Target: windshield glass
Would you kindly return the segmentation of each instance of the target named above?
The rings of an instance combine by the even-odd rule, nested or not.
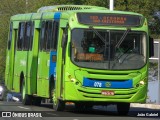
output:
[[[126,31],[107,30],[83,29],[73,29],[72,32],[72,40],[71,45],[72,43],[72,50],[71,48],[72,53],[71,56],[72,62],[78,66],[87,68],[102,69],[122,70],[131,69],[138,69],[144,66],[146,62],[146,35],[144,32]]]

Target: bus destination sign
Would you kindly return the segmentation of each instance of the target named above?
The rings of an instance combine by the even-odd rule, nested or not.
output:
[[[114,14],[100,13],[77,13],[77,15],[79,23],[91,25],[99,25],[114,26],[140,26],[141,24],[141,16],[135,15]]]

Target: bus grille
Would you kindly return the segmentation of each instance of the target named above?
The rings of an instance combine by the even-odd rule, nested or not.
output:
[[[129,99],[139,90],[135,89],[130,89],[126,90],[122,89],[124,90],[118,89],[120,90],[115,89],[117,90],[109,89],[107,90],[111,91],[114,91],[114,95],[112,96],[108,96],[102,95],[100,90],[92,90],[88,91],[83,89],[82,91],[82,89],[78,89],[78,90],[84,97],[89,98],[94,98],[109,99]]]

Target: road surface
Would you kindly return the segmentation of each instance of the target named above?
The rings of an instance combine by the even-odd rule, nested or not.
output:
[[[25,118],[23,117],[28,117],[29,114],[31,116],[29,117],[33,117],[34,115],[39,117],[38,120],[40,119],[47,120],[89,120],[111,120],[109,119],[116,120],[151,120],[160,119],[160,110],[156,109],[138,108],[131,107],[129,114],[126,117],[120,116],[119,117],[116,111],[116,107],[114,106],[106,106],[108,107],[100,106],[94,106],[92,111],[80,112],[75,111],[74,106],[75,105],[68,105],[66,106],[66,110],[62,112],[57,112],[52,109],[52,104],[43,104],[40,106],[25,106],[20,102],[12,102],[0,101],[0,105],[1,117],[2,115],[2,111],[4,116],[6,115],[6,112],[11,112],[11,114],[12,118],[7,118],[11,120],[13,120],[11,119],[18,120],[20,116],[21,118],[29,120],[35,119],[35,118]],[[151,115],[151,112],[153,116],[154,115],[158,114],[158,118],[157,116],[154,116],[150,117],[146,115]],[[5,120],[6,120],[6,117],[2,117],[4,118],[0,118],[0,119]],[[140,117],[136,115],[141,115],[141,117]]]

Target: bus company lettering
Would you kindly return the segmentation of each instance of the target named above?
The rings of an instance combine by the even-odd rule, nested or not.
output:
[[[30,112],[26,113],[28,112],[24,113],[20,113],[14,112],[12,113],[12,117],[42,117],[41,113],[34,113]]]
[[[110,16],[102,16],[104,17],[100,19],[98,16],[90,16],[90,19],[95,23],[100,23],[98,22],[105,23],[110,23],[123,24],[126,22],[127,18],[126,17],[122,17]]]
[[[86,53],[81,53],[77,54],[77,60],[81,60],[84,61],[82,60],[87,61],[103,61],[103,55],[102,54],[98,54]]]

